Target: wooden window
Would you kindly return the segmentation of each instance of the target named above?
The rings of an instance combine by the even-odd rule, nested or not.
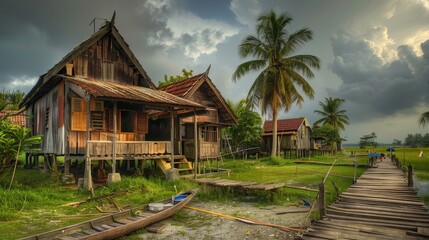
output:
[[[217,129],[216,127],[212,127],[208,126],[206,127],[202,127],[202,137],[203,141],[208,142],[217,142]]]
[[[144,112],[140,111],[137,114],[137,132],[140,133],[147,133],[148,131],[148,114]]]
[[[80,98],[72,98],[71,101],[71,130],[78,131],[86,131],[86,104],[84,100]]]
[[[121,128],[121,132],[134,132],[135,128],[135,126],[136,112],[134,111],[125,110],[121,110]]]

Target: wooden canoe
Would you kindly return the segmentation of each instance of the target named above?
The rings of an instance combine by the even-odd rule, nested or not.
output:
[[[162,211],[149,211],[149,205],[139,208],[127,210],[69,226],[51,231],[23,238],[21,240],[34,240],[51,239],[72,240],[81,239],[79,240],[114,239],[145,227],[170,217],[176,213],[188,203],[193,198],[197,191],[198,190],[192,190],[180,194],[172,198],[163,200],[156,203],[162,203],[167,205]],[[179,201],[173,201],[173,199],[177,199]]]

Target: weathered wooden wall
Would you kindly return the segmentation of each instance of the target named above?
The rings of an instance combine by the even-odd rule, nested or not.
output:
[[[65,154],[65,137],[64,133],[65,129],[64,120],[64,83],[60,82],[47,93],[33,103],[33,104],[29,109],[33,117],[30,126],[33,127],[33,134],[38,135],[43,135],[43,141],[41,147],[43,153],[51,153],[61,155]]]
[[[279,135],[279,139],[281,143],[280,146],[283,149],[309,149],[311,148],[310,135],[310,131],[307,126],[302,125],[298,130],[297,134],[291,135]]]
[[[107,35],[98,41],[79,56],[72,61],[74,75],[78,77],[107,81],[119,82],[131,85],[136,85],[148,87],[142,77],[137,70],[130,62],[125,54],[118,45],[115,40],[110,37],[110,35]]]

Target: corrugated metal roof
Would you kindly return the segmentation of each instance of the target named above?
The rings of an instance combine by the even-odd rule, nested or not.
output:
[[[181,97],[185,97],[187,94],[198,81],[204,74],[203,72],[202,74],[201,74],[194,76],[191,77],[185,80],[172,84],[160,89],[161,90],[175,95]]]
[[[303,122],[304,122],[305,118],[295,118],[291,119],[286,119],[278,120],[277,123],[277,130],[278,132],[283,131],[298,131],[299,128]],[[264,127],[263,125],[264,131],[264,133],[271,132],[273,132],[273,122],[272,120],[268,120],[264,122]]]
[[[140,102],[167,105],[178,107],[193,108],[204,108],[204,106],[186,99],[158,90],[137,86],[114,82],[107,81],[91,80],[75,77],[66,76],[62,76],[69,82],[74,84],[80,87],[90,95],[97,98],[99,97],[103,97],[127,100],[142,101]]]

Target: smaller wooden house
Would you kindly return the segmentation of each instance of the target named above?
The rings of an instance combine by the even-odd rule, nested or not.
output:
[[[160,90],[199,104],[207,108],[205,111],[201,111],[186,118],[182,118],[177,125],[177,130],[178,134],[175,140],[175,153],[184,155],[188,158],[193,159],[197,158],[198,160],[217,159],[221,158],[221,146],[220,142],[221,136],[221,129],[237,123],[237,118],[226,102],[224,98],[208,76],[210,68],[208,68],[206,72],[193,76],[187,79],[165,87]],[[197,131],[198,138],[195,143],[194,132]],[[196,121],[196,126],[193,125]]]
[[[305,157],[309,155],[312,148],[310,138],[311,131],[311,127],[308,120],[304,116],[303,118],[283,119],[277,121],[277,125],[278,151],[284,151],[285,157],[297,157],[295,158]],[[266,120],[263,126],[264,131],[263,138],[264,142],[267,147],[267,149],[271,149],[272,144],[273,132],[273,121]]]

